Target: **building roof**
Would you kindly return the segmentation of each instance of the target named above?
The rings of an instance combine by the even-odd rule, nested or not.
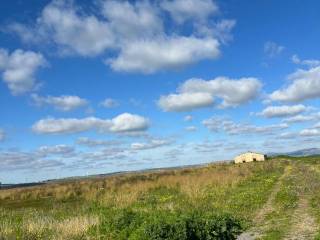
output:
[[[257,154],[264,155],[264,154],[250,151],[245,152],[238,155],[241,155],[249,153]]]

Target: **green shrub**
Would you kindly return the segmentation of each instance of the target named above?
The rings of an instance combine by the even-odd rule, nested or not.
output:
[[[186,219],[187,237],[186,239],[195,240],[203,240],[226,239],[235,239],[242,231],[243,225],[242,227],[241,221],[229,215],[225,214],[218,215],[208,214],[204,216],[201,214],[196,214]]]
[[[101,233],[119,240],[127,240],[134,230],[138,229],[142,223],[143,217],[142,218],[142,213],[136,212],[130,209],[124,209],[120,210],[114,210],[104,214],[100,224],[98,227]]]
[[[115,210],[103,215],[102,221],[98,227],[100,232],[110,239],[125,240],[219,240],[233,240],[242,232],[243,226],[242,222],[229,214],[209,214],[202,211],[176,212],[161,210],[156,210],[149,212],[137,211],[130,209],[125,209],[121,210]]]
[[[110,229],[114,233],[110,235],[117,239],[142,240],[205,240],[226,239],[230,240],[235,239],[240,234],[243,227],[239,220],[229,215],[225,214],[216,215],[216,214],[195,213],[195,212],[181,214],[165,211],[155,211],[151,213],[136,213],[132,210],[125,210],[118,213],[118,215],[114,216],[110,223],[112,225]]]
[[[176,240],[183,240],[187,239],[187,232],[185,219],[179,217],[175,215],[164,213],[161,214],[156,216],[151,217],[145,224],[143,227],[144,230],[141,237],[142,239],[159,240],[165,239]]]

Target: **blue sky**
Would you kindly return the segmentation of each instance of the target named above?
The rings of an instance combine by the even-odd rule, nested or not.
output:
[[[21,182],[88,174],[202,163],[233,158],[238,153],[249,150],[263,152],[283,152],[312,147],[319,147],[320,133],[320,54],[319,2],[315,0],[305,1],[174,0],[144,1],[115,1],[111,0],[83,1],[53,0],[34,3],[16,0],[1,2],[0,12],[0,182]]]

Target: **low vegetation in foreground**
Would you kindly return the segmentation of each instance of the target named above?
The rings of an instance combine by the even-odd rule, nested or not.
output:
[[[266,161],[235,165],[230,163],[213,164],[203,167],[190,169],[168,170],[146,173],[127,174],[109,177],[48,184],[34,187],[0,191],[0,239],[73,239],[158,240],[164,239],[187,240],[236,239],[238,235],[261,239],[289,239],[293,235],[299,236],[303,239],[320,239],[320,169],[320,157],[291,158],[283,156]]]

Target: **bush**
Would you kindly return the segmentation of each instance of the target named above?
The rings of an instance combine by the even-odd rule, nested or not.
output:
[[[132,233],[142,225],[143,216],[142,213],[136,212],[130,209],[125,209],[121,210],[114,210],[109,212],[105,212],[102,216],[101,222],[99,226],[96,226],[99,228],[99,232],[108,236],[112,239],[123,240],[127,240]],[[93,231],[94,233],[94,228]]]
[[[186,219],[187,238],[185,239],[192,240],[204,240],[225,239],[229,239],[231,240],[236,238],[242,231],[243,225],[242,227],[241,221],[231,216],[226,214],[218,215],[209,214],[205,215],[200,214],[196,214]]]
[[[108,231],[112,239],[147,240],[216,240],[214,239],[230,240],[235,239],[240,234],[243,227],[241,221],[227,214],[207,214],[200,212],[195,212],[179,214],[166,211],[156,211],[149,213],[134,212],[133,210],[122,210],[115,214],[108,222]]]
[[[186,223],[185,219],[183,219],[173,215],[163,214],[161,214],[150,219],[143,227],[144,230],[142,234],[142,239],[155,240],[169,239],[172,240],[181,240],[188,239],[187,236],[187,232]]]

